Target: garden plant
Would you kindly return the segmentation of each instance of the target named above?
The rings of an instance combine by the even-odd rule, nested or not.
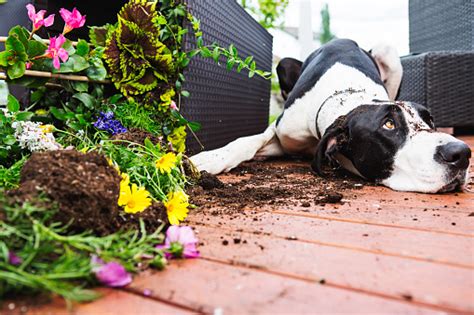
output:
[[[270,73],[259,70],[252,57],[241,58],[233,45],[224,48],[217,43],[205,46],[199,20],[191,14],[183,1],[169,0],[129,0],[117,14],[117,21],[104,25],[87,25],[87,12],[63,9],[58,12],[37,11],[31,3],[24,9],[31,21],[31,30],[21,26],[12,27],[5,41],[5,50],[0,53],[0,67],[8,83],[22,85],[30,89],[30,99],[23,104],[10,94],[0,112],[0,296],[4,297],[33,292],[55,293],[69,300],[88,301],[99,295],[90,289],[97,283],[116,288],[131,283],[133,274],[144,268],[164,268],[169,259],[198,257],[197,240],[191,227],[180,225],[194,207],[186,192],[186,187],[196,182],[200,175],[186,156],[186,136],[200,129],[199,123],[190,121],[180,114],[181,99],[193,96],[185,90],[183,71],[194,57],[212,58],[230,70],[247,70],[249,78],[255,75],[270,78]],[[60,17],[65,21],[62,33],[48,38],[40,35]],[[89,27],[89,38],[72,41],[67,37],[70,30]],[[190,51],[183,51],[183,37],[190,31],[196,38],[196,48]]]

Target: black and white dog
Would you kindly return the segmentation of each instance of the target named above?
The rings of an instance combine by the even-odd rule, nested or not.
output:
[[[465,143],[447,134],[435,131],[432,118],[428,110],[421,105],[411,102],[394,101],[400,85],[402,74],[400,59],[395,49],[389,46],[381,46],[369,52],[364,51],[354,41],[346,39],[336,39],[324,45],[310,55],[304,63],[286,57],[278,65],[277,70],[283,97],[286,98],[285,109],[281,116],[261,134],[240,138],[219,149],[201,152],[190,159],[199,170],[215,174],[228,171],[245,161],[255,158],[298,154],[315,156],[311,166],[316,173],[323,175],[322,166],[325,161],[335,162],[351,172],[369,180],[377,182],[396,190],[432,193],[451,191],[465,185],[468,179],[469,160],[472,152]]]

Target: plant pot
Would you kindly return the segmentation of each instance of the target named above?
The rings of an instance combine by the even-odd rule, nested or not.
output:
[[[191,96],[183,99],[182,114],[188,119],[202,123],[202,129],[196,134],[206,150],[217,148],[224,145],[237,138],[262,132],[268,125],[271,81],[256,76],[249,79],[246,70],[238,74],[236,70],[226,71],[225,62],[221,59],[221,65],[217,65],[213,60],[196,57],[191,62],[184,73],[187,80],[184,85],[184,89],[190,92]],[[272,35],[256,21],[234,0],[189,0],[188,5],[192,14],[200,20],[205,46],[215,42],[225,48],[232,44],[237,48],[241,57],[253,56],[259,69],[271,72],[272,62]],[[188,136],[187,148],[191,152],[197,152],[202,149],[193,136]],[[195,47],[193,34],[187,34],[185,38],[184,50],[190,50]]]

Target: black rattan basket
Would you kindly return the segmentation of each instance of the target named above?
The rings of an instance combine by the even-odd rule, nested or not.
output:
[[[411,53],[420,53],[432,51],[457,50],[474,50],[474,0],[409,0],[409,44]]]
[[[417,102],[425,105],[430,109],[437,127],[474,127],[474,51],[469,52],[465,51],[441,51],[405,56],[401,58],[404,73],[398,99],[400,100]]]
[[[206,150],[219,147],[239,137],[262,132],[267,127],[268,122],[271,82],[260,77],[249,78],[246,71],[238,73],[234,70],[229,72],[225,68],[225,63],[222,58],[220,67],[211,59],[196,57],[191,62],[185,73],[186,80],[184,88],[191,93],[190,98],[185,99],[182,108],[183,115],[202,124],[202,130],[197,133],[199,139],[204,145]],[[243,58],[249,55],[253,56],[258,68],[271,72],[272,62],[272,36],[249,15],[235,0],[188,0],[188,5],[192,14],[200,20],[205,45],[215,42],[224,47],[234,44]],[[194,137],[188,137],[188,148],[192,153],[201,149]],[[190,50],[195,47],[194,36],[190,34],[185,39],[185,50]]]

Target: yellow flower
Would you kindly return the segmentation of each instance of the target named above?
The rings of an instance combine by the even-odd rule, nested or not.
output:
[[[123,206],[126,213],[133,213],[142,212],[152,204],[150,197],[150,193],[143,187],[139,187],[135,184],[132,184],[132,187],[125,185],[127,180],[122,180],[120,190],[120,194],[118,202],[118,206]]]
[[[48,124],[49,125],[40,125],[40,127],[43,133],[50,133],[54,131],[55,129],[56,128],[52,125]]]
[[[189,204],[188,201],[188,196],[182,191],[175,191],[177,192],[172,192],[168,194],[168,201],[164,202],[164,204],[167,210],[168,218],[169,222],[173,225],[179,225],[180,221],[183,221],[187,217]]]
[[[158,160],[157,160],[155,164],[156,166],[162,174],[166,173],[170,173],[172,168],[174,167],[177,161],[177,158],[175,154],[171,152],[169,152],[163,156]]]
[[[173,147],[176,151],[181,153],[185,151],[185,147],[186,133],[185,128],[186,130],[186,126],[180,126],[182,127],[175,128],[171,134],[166,138],[172,143]]]
[[[86,147],[83,148],[78,151],[82,153],[84,154],[88,152],[88,148]]]

